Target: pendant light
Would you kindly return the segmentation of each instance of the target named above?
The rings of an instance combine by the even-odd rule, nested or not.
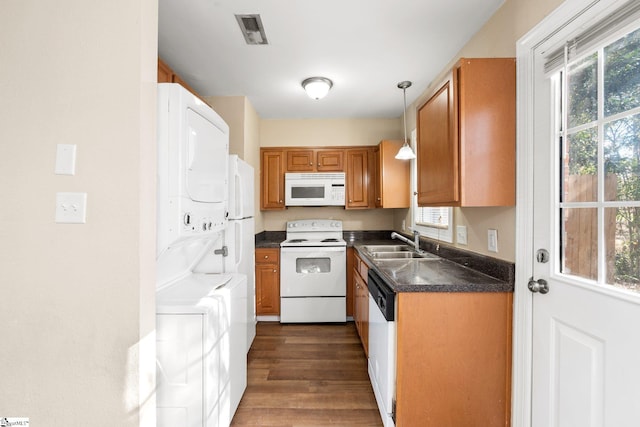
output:
[[[412,81],[402,81],[397,84],[397,88],[403,89],[404,101],[403,117],[404,137],[404,143],[394,158],[398,159],[403,160],[408,160],[415,159],[416,156],[408,143],[407,137],[406,116],[406,89],[412,85]]]

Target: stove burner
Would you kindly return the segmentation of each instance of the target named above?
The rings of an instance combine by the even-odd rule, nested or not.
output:
[[[328,238],[321,240],[321,242],[338,242],[338,239],[334,238]]]
[[[288,243],[301,243],[307,241],[307,239],[291,239],[286,242]]]

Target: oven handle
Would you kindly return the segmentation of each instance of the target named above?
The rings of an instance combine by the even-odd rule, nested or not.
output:
[[[346,252],[346,247],[344,246],[339,247],[327,246],[309,246],[305,247],[281,247],[281,252],[299,253],[303,252],[307,253],[312,252]]]

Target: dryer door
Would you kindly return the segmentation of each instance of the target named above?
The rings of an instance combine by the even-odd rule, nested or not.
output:
[[[185,149],[185,169],[187,191],[191,199],[198,202],[219,203],[227,200],[227,193],[228,165],[227,161],[228,149],[228,137],[227,133],[193,109],[188,109],[187,114],[186,139],[187,143]]]

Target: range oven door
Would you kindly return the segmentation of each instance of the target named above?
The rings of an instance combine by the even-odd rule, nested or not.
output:
[[[346,247],[281,247],[280,290],[281,297],[309,297],[346,296]]]

